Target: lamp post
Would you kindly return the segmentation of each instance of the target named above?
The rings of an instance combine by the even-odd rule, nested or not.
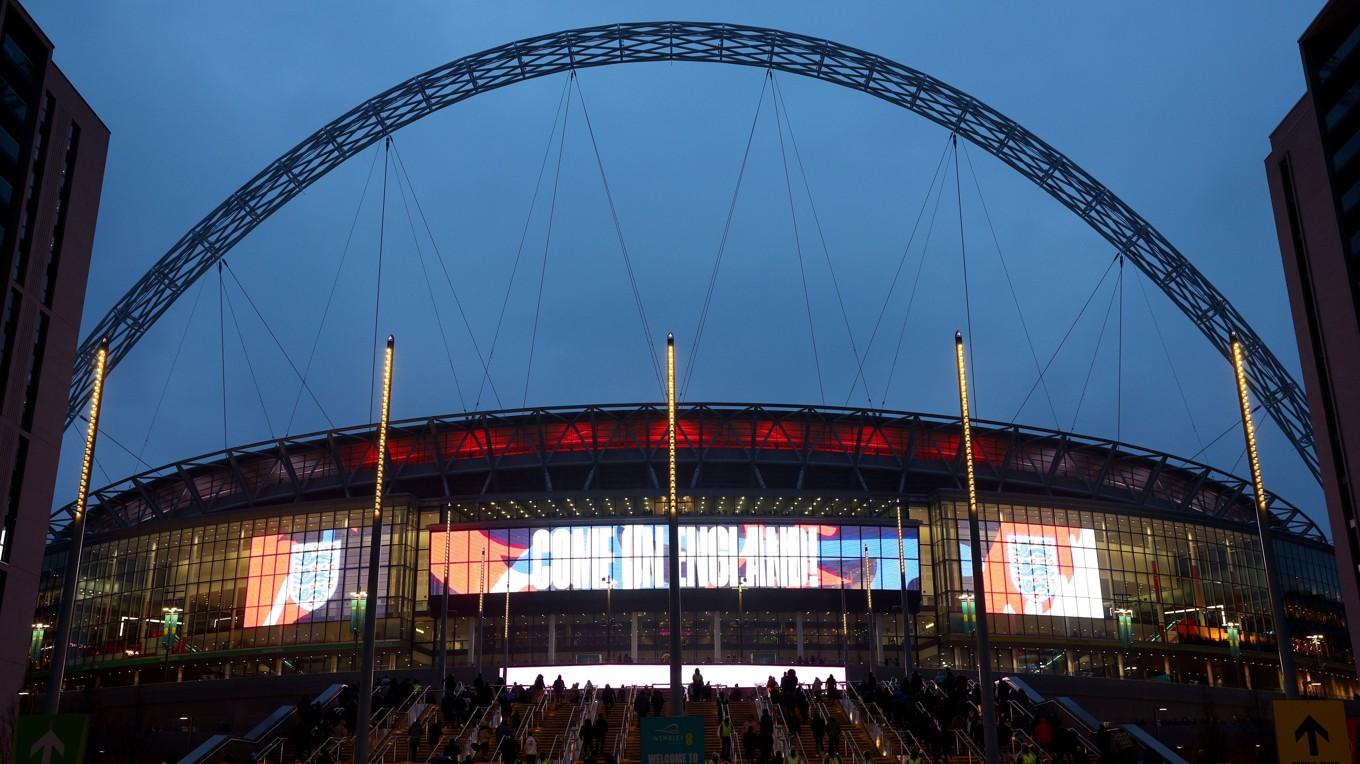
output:
[[[905,563],[905,552],[901,502],[896,503],[896,518],[900,579],[900,590],[903,631],[903,652],[902,665],[904,678],[909,676],[914,670],[914,647],[912,635],[912,619],[909,608],[908,584]]]
[[[383,517],[383,498],[394,357],[394,337],[389,334],[386,344],[380,413],[377,431],[375,481],[370,536],[367,582],[363,619],[364,629],[358,712],[356,720],[357,731],[354,752],[355,764],[367,764],[371,715],[376,645],[376,598],[379,585],[379,571]]]
[[[1230,336],[1231,351],[1237,385],[1238,400],[1254,489],[1257,526],[1263,555],[1266,582],[1271,606],[1284,689],[1287,699],[1298,698],[1298,682],[1290,635],[1282,593],[1278,580],[1278,567],[1274,552],[1267,495],[1265,491],[1258,453],[1242,344],[1234,331]]]
[[[985,761],[989,764],[997,764],[999,756],[994,690],[991,668],[991,653],[988,635],[987,612],[984,588],[980,525],[976,486],[964,341],[961,332],[955,332],[955,352],[960,404],[962,436],[968,495],[968,512],[974,603],[976,615],[976,630],[978,685],[982,708],[982,721]]]
[[[509,683],[510,649],[509,639],[510,627],[510,596],[511,592],[510,577],[510,562],[507,555],[502,554],[505,567],[505,597],[502,641],[503,651],[503,684],[508,687]]]
[[[744,581],[739,577],[737,590],[738,598],[738,635],[739,657],[738,663],[745,663],[744,636]]]
[[[1318,673],[1321,674],[1322,664],[1322,648],[1325,638],[1324,634],[1318,633],[1307,635],[1306,639],[1309,641],[1311,651],[1313,652]],[[1321,681],[1311,681],[1309,685],[1321,687]]]
[[[606,636],[605,643],[605,663],[611,663],[612,647],[612,627],[613,623],[612,610],[612,595],[613,581],[611,577],[605,576],[600,581],[606,585],[607,607]]]
[[[486,552],[484,548],[480,553],[479,572],[478,609],[475,640],[476,650],[476,666],[478,675],[482,673],[483,665],[484,639],[484,612],[486,589]]]
[[[438,696],[442,699],[444,695],[444,683],[448,673],[447,655],[450,599],[449,598],[451,535],[449,528],[451,517],[451,503],[446,502],[443,515],[444,556],[445,560],[442,590],[443,598],[441,604],[441,617],[439,633],[439,647],[437,657],[436,681],[435,685],[438,689]]]
[[[668,547],[670,654],[670,715],[682,716],[684,703],[682,669],[680,565],[679,557],[678,494],[677,463],[677,409],[675,379],[676,368],[674,335],[667,333],[667,403],[668,489],[667,514],[669,543]]]
[[[90,480],[97,437],[103,390],[109,352],[109,341],[107,337],[102,340],[97,352],[91,392],[87,432],[76,499],[72,507],[66,567],[58,609],[57,626],[52,661],[49,667],[49,682],[45,703],[45,712],[49,715],[58,714],[73,620],[80,564],[84,541],[85,518]]]

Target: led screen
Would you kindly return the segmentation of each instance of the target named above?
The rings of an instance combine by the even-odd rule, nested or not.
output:
[[[983,580],[988,612],[995,613],[1098,618],[1105,617],[1095,536],[1092,529],[1004,522],[982,523]],[[960,556],[966,591],[972,587],[971,551],[968,541],[968,523],[960,522]]]
[[[431,594],[441,594],[446,570],[451,594],[583,590],[639,590],[667,588],[668,530],[665,525],[646,523],[442,531],[432,528],[430,550]],[[742,523],[680,526],[680,586],[699,588],[861,588],[865,587],[865,551],[868,547],[867,581],[869,588],[895,590],[901,587],[896,526]],[[908,587],[919,589],[919,556],[916,529],[903,530]]]
[[[254,536],[251,541],[244,627],[273,626],[304,622],[344,620],[350,618],[350,593],[364,590],[366,582],[364,563],[367,559],[370,533],[367,529],[344,528],[300,533]],[[388,548],[385,542],[381,548],[379,567],[379,593],[386,591]],[[383,602],[380,596],[377,617],[382,617]]]

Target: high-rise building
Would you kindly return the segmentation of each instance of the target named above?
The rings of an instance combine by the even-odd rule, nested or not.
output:
[[[0,705],[0,723],[9,716],[28,665],[33,611],[63,433],[69,385],[79,332],[109,136],[108,129],[52,61],[53,45],[18,2],[0,0],[0,265],[5,290],[0,297],[0,495],[4,502],[3,525],[0,529]]]
[[[1360,614],[1360,529],[1357,525],[1360,492],[1355,479],[1360,470],[1360,317],[1360,3],[1331,0],[1311,23],[1299,43],[1308,91],[1273,132],[1266,167],[1317,448],[1346,610]],[[1356,655],[1360,655],[1360,629],[1349,633]]]

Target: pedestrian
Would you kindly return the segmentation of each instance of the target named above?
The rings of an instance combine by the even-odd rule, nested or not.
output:
[[[827,746],[828,750],[834,753],[839,753],[839,747],[841,732],[841,727],[838,719],[833,716],[829,721],[826,728],[827,742]]]
[[[654,689],[651,696],[651,705],[653,715],[660,716],[662,712],[665,703],[664,698],[659,689]]]
[[[415,761],[419,754],[420,745],[426,734],[418,721],[411,724],[408,733],[408,742],[410,753],[410,758]]]
[[[810,723],[810,727],[813,735],[816,751],[819,755],[823,753],[823,743],[826,731],[826,721],[821,715],[814,715]]]
[[[531,730],[527,735],[524,742],[523,751],[525,759],[528,764],[537,764],[539,754],[537,741]]]
[[[721,760],[725,762],[731,760],[732,742],[732,724],[729,716],[724,716],[720,722],[719,727],[719,733],[721,745]]]
[[[604,714],[598,714],[593,724],[594,730],[593,734],[595,745],[595,751],[596,755],[603,755],[608,729],[608,723]]]

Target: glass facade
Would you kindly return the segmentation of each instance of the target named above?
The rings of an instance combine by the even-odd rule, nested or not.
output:
[[[1270,688],[1278,685],[1263,562],[1250,528],[1131,513],[1125,506],[1034,498],[982,504],[984,582],[995,667],[1000,671],[1139,678]],[[259,516],[97,540],[86,546],[70,675],[102,684],[349,669],[357,663],[354,592],[365,585],[368,510],[315,505],[281,516]],[[882,516],[801,518],[686,517],[681,523],[682,583],[688,587],[681,641],[684,661],[893,666],[902,657],[904,598],[916,609],[910,621],[917,665],[930,668],[974,666],[969,614],[973,587],[965,502],[941,495],[904,505],[904,547],[910,594],[901,587],[895,522]],[[499,667],[508,636],[512,664],[659,662],[668,658],[670,630],[665,605],[664,527],[653,518],[580,517],[563,524],[507,520],[479,526],[442,525],[442,506],[397,503],[386,512],[378,601],[380,666],[430,666],[444,601],[449,606],[449,665]],[[1354,679],[1331,549],[1309,541],[1280,539],[1280,573],[1302,676],[1318,692],[1349,696]],[[66,557],[49,552],[37,621],[50,623]],[[50,628],[43,649],[34,651],[36,669],[50,656]]]
[[[159,676],[186,664],[195,677],[294,670],[296,654],[353,650],[352,616],[366,583],[371,508],[356,508],[264,517],[147,533],[88,544],[84,550],[75,614],[70,671],[121,670],[120,683],[127,683],[134,672]],[[413,619],[414,541],[410,506],[389,506],[381,536],[377,639],[397,643],[408,633]],[[36,622],[49,624],[53,621],[67,554],[60,552],[46,556]],[[50,657],[50,633],[44,653]]]

